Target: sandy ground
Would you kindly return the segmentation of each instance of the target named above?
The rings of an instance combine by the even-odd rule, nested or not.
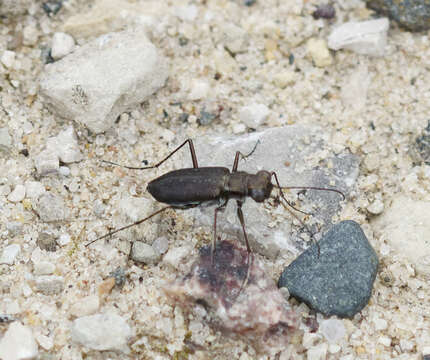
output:
[[[29,15],[5,20],[1,26],[0,45],[1,52],[24,33],[24,42],[13,47],[20,66],[14,69],[2,68],[0,92],[1,104],[0,127],[7,128],[13,140],[12,148],[0,154],[1,186],[0,250],[13,243],[22,246],[14,265],[1,264],[0,313],[12,314],[31,329],[38,343],[40,359],[170,359],[267,359],[270,355],[258,353],[243,340],[227,337],[168,301],[160,287],[187,268],[180,264],[176,270],[164,262],[144,266],[127,260],[126,245],[113,241],[84,247],[85,242],[126,221],[127,205],[120,211],[120,200],[126,195],[145,198],[138,205],[149,213],[152,201],[144,185],[158,173],[154,171],[136,174],[120,168],[102,168],[97,160],[103,158],[125,164],[135,164],[144,159],[152,161],[167,153],[178,140],[213,134],[241,134],[251,131],[238,117],[241,106],[262,102],[271,110],[269,116],[256,130],[291,124],[317,124],[325,128],[334,152],[349,151],[361,158],[360,172],[354,191],[335,220],[351,219],[360,223],[380,258],[380,268],[369,305],[352,319],[342,320],[344,336],[331,345],[321,333],[306,333],[272,359],[419,359],[430,344],[430,296],[428,267],[417,271],[415,261],[421,253],[428,254],[430,230],[424,213],[429,209],[430,167],[411,158],[411,147],[427,125],[430,103],[430,43],[427,33],[414,34],[401,30],[391,23],[384,57],[371,57],[344,50],[330,53],[332,64],[316,67],[307,51],[307,40],[313,38],[326,39],[335,24],[353,20],[366,20],[373,14],[359,1],[340,1],[335,4],[337,15],[333,22],[312,19],[316,1],[259,1],[248,8],[238,1],[169,1],[147,4],[148,13],[162,19],[152,31],[151,40],[170,61],[170,73],[167,85],[129,114],[122,116],[112,129],[101,135],[93,135],[71,121],[58,118],[44,108],[43,100],[38,96],[38,77],[44,66],[40,59],[41,50],[72,16],[89,12],[91,7],[87,2],[71,0],[56,16],[49,17],[34,4]],[[115,312],[126,320],[134,333],[129,345],[131,353],[88,351],[71,340],[72,309],[77,300],[101,292],[98,312]],[[75,128],[84,161],[67,165],[71,174],[38,177],[34,169],[34,158],[45,146],[47,139],[71,125]],[[186,245],[190,255],[196,254],[199,245],[210,242],[212,227],[194,226],[194,218],[187,212],[171,212],[158,222],[145,224],[139,231],[154,239],[161,235],[168,237],[170,249]],[[7,198],[16,185],[38,180],[61,198],[69,212],[68,221],[44,224],[34,213],[32,199],[12,203]],[[34,257],[56,265],[53,274],[64,277],[64,290],[51,296],[34,288]],[[43,232],[55,239],[66,233],[72,240],[53,252],[36,251],[38,239]],[[125,269],[127,280],[124,286],[103,294],[101,287],[119,265]],[[245,30],[240,36],[245,50],[232,58],[227,56],[222,44],[231,44],[238,37],[229,27],[232,23]],[[190,82],[195,78],[211,84],[204,99],[190,100]],[[220,106],[225,110],[207,126],[197,123],[200,109]],[[273,280],[277,280],[285,260],[272,261],[260,256]],[[180,20],[181,6],[192,6],[198,11],[193,21]],[[373,215],[368,208],[376,199],[385,204],[381,214]],[[291,301],[297,311],[308,314],[310,309]],[[397,245],[402,242],[408,247],[408,236],[414,237],[407,252]],[[75,39],[82,44],[90,39],[77,33]],[[138,141],[131,140],[130,129],[136,130]],[[183,112],[190,114],[187,123],[180,119]],[[109,24],[114,31],[123,20]],[[181,100],[183,109],[171,104]],[[397,202],[396,211],[390,211],[391,205]],[[166,165],[165,171],[174,167],[175,163]],[[419,225],[419,237],[412,235]],[[224,74],[215,81],[218,72]],[[30,156],[22,155],[25,148]],[[7,331],[7,323],[0,330]]]

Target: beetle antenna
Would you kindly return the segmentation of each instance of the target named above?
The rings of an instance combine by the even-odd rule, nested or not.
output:
[[[135,167],[123,165],[109,161],[105,160],[99,160],[102,162],[110,165],[117,166],[125,168],[134,170],[138,170],[151,169],[155,167],[155,166],[137,167]]]
[[[341,195],[342,196],[342,200],[345,200],[346,197],[345,197],[344,193],[339,190],[330,188],[315,187],[301,186],[294,186],[282,187],[277,184],[279,189],[296,189],[313,190],[330,191],[335,192]]]

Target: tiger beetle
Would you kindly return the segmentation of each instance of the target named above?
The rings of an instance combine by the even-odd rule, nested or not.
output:
[[[237,213],[243,232],[248,255],[248,265],[250,255],[252,251],[248,241],[242,207],[247,196],[259,203],[270,198],[273,188],[278,188],[281,198],[293,209],[305,214],[310,215],[296,208],[284,197],[282,189],[300,189],[321,190],[337,192],[345,199],[344,193],[336,189],[313,187],[301,187],[295,186],[281,187],[276,173],[272,171],[261,170],[255,174],[251,174],[244,171],[238,171],[239,158],[245,159],[250,156],[255,150],[259,142],[257,142],[250,154],[244,155],[237,150],[234,161],[232,171],[225,167],[199,167],[192,139],[188,139],[155,165],[142,167],[123,166],[109,161],[102,161],[109,164],[135,170],[143,170],[157,168],[188,143],[190,150],[193,168],[185,168],[171,171],[149,182],[147,190],[156,200],[167,205],[143,219],[110,232],[86,244],[87,247],[94,242],[141,223],[168,209],[186,209],[193,208],[208,202],[217,201],[219,205],[215,208],[214,215],[212,250],[211,257],[213,261],[217,235],[217,218],[218,212],[223,211],[230,199],[236,199]],[[300,218],[299,218],[286,207],[299,222],[312,234]],[[271,182],[273,176],[275,184]]]

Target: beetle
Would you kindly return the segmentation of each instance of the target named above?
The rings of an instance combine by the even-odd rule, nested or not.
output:
[[[340,190],[316,187],[299,187],[295,186],[285,187],[280,186],[276,173],[272,171],[261,170],[254,174],[243,171],[237,171],[240,158],[246,159],[254,152],[259,142],[257,142],[250,154],[244,155],[237,150],[231,172],[228,168],[219,166],[207,167],[199,167],[192,139],[187,139],[163,159],[154,165],[141,167],[122,166],[129,169],[142,170],[157,168],[188,143],[190,151],[193,167],[180,169],[171,171],[149,182],[147,186],[148,191],[157,201],[168,205],[145,218],[110,232],[90,242],[87,246],[98,240],[108,237],[118,232],[139,224],[168,209],[187,209],[196,207],[204,203],[213,202],[219,202],[214,212],[213,236],[212,245],[212,261],[217,237],[217,218],[218,212],[223,211],[230,199],[235,199],[237,206],[237,215],[241,225],[249,258],[252,251],[248,240],[242,206],[247,196],[260,203],[271,197],[272,192],[275,187],[279,189],[282,199],[291,207],[297,211],[307,214],[293,206],[283,195],[282,189],[307,189],[331,191],[339,193],[345,199],[344,195]],[[305,224],[293,212],[292,214],[307,228]],[[102,162],[118,166],[118,164],[108,161]],[[275,185],[271,182],[274,177]]]

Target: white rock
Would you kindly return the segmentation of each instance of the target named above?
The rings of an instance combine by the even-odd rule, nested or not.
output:
[[[34,264],[34,274],[37,275],[50,275],[54,273],[55,269],[55,265],[47,261],[41,261]]]
[[[167,237],[163,236],[158,238],[153,242],[152,246],[157,253],[161,255],[167,252],[169,245],[169,243]]]
[[[63,176],[69,176],[71,172],[69,168],[70,167],[64,166],[60,166],[59,169],[59,174]]]
[[[307,351],[307,360],[325,360],[327,357],[328,345],[327,343],[323,343],[311,348]]]
[[[270,111],[266,105],[262,104],[253,104],[246,106],[242,107],[239,111],[239,117],[241,121],[249,127],[254,129],[261,125],[267,118],[270,113]]]
[[[248,35],[246,31],[236,25],[231,23],[226,23],[222,29],[223,33],[223,38],[224,46],[230,51],[235,54],[245,52],[247,51],[249,43],[248,39]]]
[[[7,68],[12,68],[15,62],[15,53],[16,52],[7,50],[3,52],[3,53],[0,60],[3,65]]]
[[[65,56],[71,52],[73,51],[75,44],[73,37],[68,34],[61,32],[56,32],[53,36],[52,42],[51,55],[53,59],[57,60]]]
[[[156,48],[146,37],[144,31],[126,31],[122,32],[106,34],[90,42],[58,61],[45,67],[45,71],[40,82],[40,89],[46,100],[47,104],[51,105],[58,116],[69,118],[86,125],[93,132],[100,133],[110,128],[121,113],[131,110],[164,85],[168,75],[167,61],[159,55]]]
[[[12,138],[9,133],[8,128],[4,127],[2,128],[0,128],[0,151],[7,151],[11,149],[12,145]]]
[[[430,277],[430,248],[429,244],[430,234],[430,223],[429,219],[430,209],[430,201],[422,201],[416,200],[402,196],[397,196],[394,200],[390,208],[386,209],[383,214],[373,220],[374,229],[384,236],[389,246],[396,252],[406,257],[409,263],[413,265],[418,272],[425,276]]]
[[[72,125],[65,130],[60,132],[56,137],[52,137],[47,140],[47,150],[51,151],[51,152],[56,154],[62,162],[67,163],[77,162],[81,161],[83,157],[80,150],[74,130]]]
[[[371,214],[376,215],[380,214],[383,212],[384,208],[384,204],[380,199],[376,199],[376,200],[372,202],[368,207],[367,205],[367,209]]]
[[[382,56],[384,55],[387,38],[387,34],[389,27],[389,21],[386,17],[379,19],[360,22],[347,22],[334,29],[328,38],[328,47],[333,50],[346,49],[350,50],[359,54],[363,54],[373,56]]]
[[[201,80],[193,80],[192,84],[188,98],[193,101],[203,99],[205,99],[208,95],[210,88],[208,82]]]
[[[26,190],[25,186],[20,184],[17,184],[15,188],[8,196],[8,200],[15,203],[20,202],[25,198]]]
[[[328,320],[323,320],[320,325],[319,330],[323,335],[328,342],[331,343],[337,343],[346,337],[346,329],[344,325],[343,321],[336,319],[326,319]]]
[[[47,336],[41,334],[37,334],[39,335],[36,335],[36,339],[39,344],[43,349],[48,350],[48,351],[52,349],[54,344],[54,340],[51,338]]]
[[[332,64],[333,60],[328,48],[327,49],[327,44],[325,40],[321,39],[312,38],[307,41],[306,46],[307,52],[310,57],[314,63],[318,67],[326,67]]]
[[[64,246],[70,243],[71,239],[70,235],[66,233],[67,234],[61,234],[59,238],[56,239],[57,244],[61,246]]]
[[[86,297],[85,297],[76,302],[71,306],[70,311],[69,310],[70,315],[77,317],[81,317],[91,315],[97,312],[99,308],[100,304],[99,296],[95,295],[91,295]]]
[[[283,89],[290,85],[294,84],[297,80],[297,75],[294,71],[290,70],[285,70],[287,71],[282,71],[274,75],[273,82],[275,85]]]
[[[17,256],[21,250],[20,245],[16,244],[12,244],[7,246],[3,249],[2,255],[0,258],[0,264],[2,264],[13,265]]]
[[[378,340],[378,342],[387,347],[391,346],[391,338],[386,336],[380,336]]]
[[[41,220],[45,222],[58,221],[66,219],[68,215],[68,211],[66,207],[62,198],[50,192],[47,192],[40,196],[35,207],[35,211],[39,214]]]
[[[151,264],[155,263],[159,260],[160,256],[154,249],[153,247],[141,241],[134,241],[132,245],[131,256],[132,259],[138,262],[141,262],[147,264]]]
[[[30,25],[25,26],[22,32],[23,34],[23,41],[24,45],[32,46],[36,44],[38,40],[39,36],[39,31],[37,27],[35,22],[33,23],[28,24]]]
[[[127,341],[131,337],[132,332],[129,326],[121,316],[114,314],[107,313],[105,314],[98,314],[79,318],[74,321],[71,332],[72,340],[90,349],[102,351],[109,350],[117,350],[125,352],[128,352]]]
[[[59,168],[59,159],[57,154],[50,150],[44,150],[37,155],[34,160],[36,169],[39,174],[43,176],[48,174],[57,172]]]
[[[26,193],[27,197],[31,199],[35,199],[39,198],[42,194],[46,192],[45,188],[43,184],[37,181],[28,181],[25,183]]]
[[[198,14],[198,9],[196,5],[189,5],[185,6],[181,6],[174,8],[177,18],[178,16],[181,20],[190,22],[194,21]]]
[[[2,338],[0,342],[0,359],[7,360],[21,360],[34,359],[38,354],[38,347],[32,332],[30,328],[21,324],[21,323],[17,321],[10,324],[8,329]]]
[[[60,276],[48,275],[44,275],[37,277],[35,280],[36,289],[46,295],[48,295],[57,294],[62,292],[64,288],[64,278]]]
[[[183,263],[186,258],[190,255],[191,251],[190,247],[185,245],[183,246],[182,246],[170,249],[165,255],[163,259],[163,262],[173,267],[174,268],[178,268],[181,263]]]

